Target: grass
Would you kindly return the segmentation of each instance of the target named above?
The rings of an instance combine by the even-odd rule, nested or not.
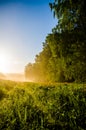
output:
[[[86,84],[66,84],[68,83],[60,84],[52,84],[30,83],[26,82],[24,83],[8,81],[2,81],[1,79],[0,84],[0,130],[85,130],[86,122]]]

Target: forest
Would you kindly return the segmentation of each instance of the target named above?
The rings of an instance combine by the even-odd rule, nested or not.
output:
[[[52,29],[52,33],[48,34],[46,37],[44,42],[43,43],[43,48],[41,52],[35,56],[35,62],[33,63],[28,63],[25,67],[25,76],[27,80],[30,79],[34,81],[41,82],[86,82],[86,13],[85,0],[75,0],[77,1],[71,0],[56,0],[52,3],[49,3],[49,5],[54,17],[57,18],[57,25]]]

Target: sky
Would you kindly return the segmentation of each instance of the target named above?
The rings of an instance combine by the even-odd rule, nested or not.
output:
[[[42,44],[45,40],[46,36],[50,33],[51,33],[53,26],[54,28],[57,23],[57,20],[53,17],[53,13],[51,11],[49,7],[49,2],[53,2],[55,0],[0,0],[0,58],[1,56],[0,61],[1,64],[2,62],[2,67],[0,71],[14,73],[23,73],[24,71],[25,66],[30,62],[33,63],[35,58],[35,55],[42,51]],[[6,65],[3,66],[3,63],[4,64]],[[8,69],[7,67],[8,65]]]

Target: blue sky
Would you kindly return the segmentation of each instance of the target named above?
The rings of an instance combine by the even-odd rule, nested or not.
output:
[[[10,60],[11,67],[9,71],[7,71],[12,73],[16,72],[19,73],[24,71],[24,68],[26,64],[30,62],[34,62],[35,56],[37,54],[42,50],[42,44],[45,40],[45,38],[51,31],[53,27],[57,24],[57,20],[53,18],[53,15],[49,7],[49,2],[53,2],[53,0],[0,0],[0,53],[4,53],[8,55],[9,55],[10,58],[7,59]]]

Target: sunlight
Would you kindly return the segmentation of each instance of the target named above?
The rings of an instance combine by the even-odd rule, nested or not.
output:
[[[11,64],[10,60],[10,56],[7,54],[3,52],[0,52],[0,72],[5,73],[9,73],[10,69],[11,69],[10,66],[11,65],[10,62]]]

